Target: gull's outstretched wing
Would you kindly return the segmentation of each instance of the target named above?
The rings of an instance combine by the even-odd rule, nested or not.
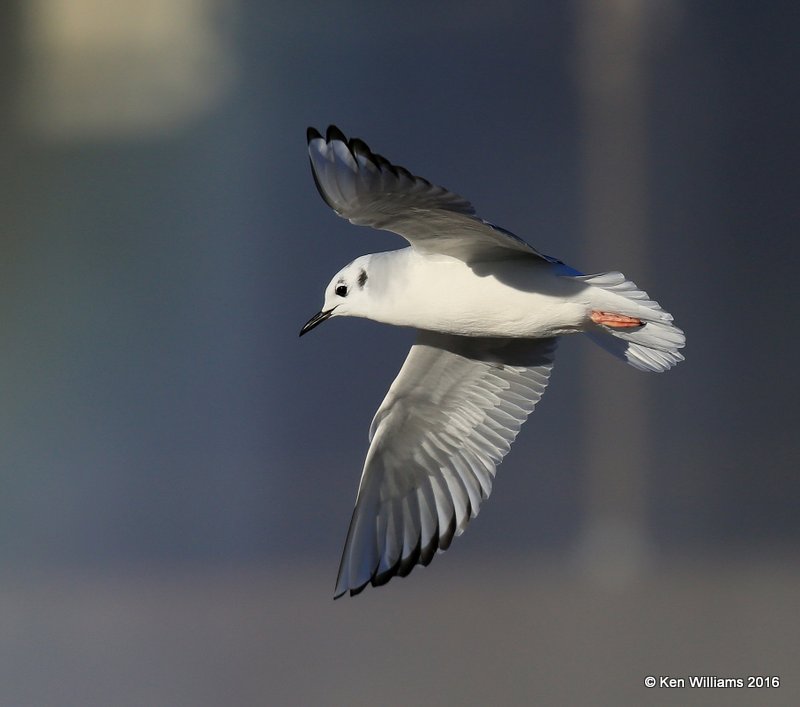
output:
[[[446,254],[468,262],[530,256],[541,258],[549,262],[560,262],[540,253],[517,236],[476,216],[472,205],[462,197],[412,174],[404,168],[393,164],[371,150],[362,140],[355,138],[348,140],[337,127],[330,125],[324,138],[314,127],[307,130],[308,149],[315,182],[322,197],[337,214],[353,223],[390,231],[401,235],[419,252],[429,254]]]
[[[481,503],[489,496],[496,467],[507,453],[520,428],[544,392],[552,368],[556,338],[528,340],[477,338],[421,332],[375,417],[370,430],[370,444],[338,574],[335,596],[359,593],[369,582],[376,586],[388,582],[394,575],[406,576],[416,564],[428,565],[437,550],[443,551],[477,514]]]

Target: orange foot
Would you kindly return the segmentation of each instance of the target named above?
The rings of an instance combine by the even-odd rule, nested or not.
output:
[[[627,328],[636,327],[642,325],[642,321],[639,319],[619,314],[611,313],[600,311],[593,311],[591,314],[591,320],[596,324],[614,328]]]

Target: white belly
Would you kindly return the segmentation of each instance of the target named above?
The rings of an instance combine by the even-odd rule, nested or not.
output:
[[[446,333],[475,336],[537,338],[580,331],[586,326],[590,309],[588,287],[581,282],[553,275],[551,266],[533,259],[519,259],[480,264],[472,268],[454,257],[424,258],[410,252],[408,278],[399,278],[392,299],[399,304],[390,323],[405,325]]]

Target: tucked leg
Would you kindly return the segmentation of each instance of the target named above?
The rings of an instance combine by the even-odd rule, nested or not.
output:
[[[628,328],[642,326],[642,320],[624,315],[600,311],[593,311],[591,314],[591,320],[596,324],[614,328]]]

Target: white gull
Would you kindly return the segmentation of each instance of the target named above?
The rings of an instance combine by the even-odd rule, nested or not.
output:
[[[359,593],[368,583],[377,586],[409,573],[416,564],[426,565],[462,533],[490,493],[496,468],[546,388],[559,335],[584,332],[610,352],[641,371],[664,372],[683,359],[684,334],[661,307],[619,272],[586,275],[536,250],[515,235],[476,216],[470,202],[375,155],[361,139],[348,139],[333,125],[324,136],[309,127],[308,146],[314,180],[324,200],[339,215],[352,223],[395,232],[409,241],[409,248],[359,257],[336,274],[326,289],[323,309],[303,326],[301,336],[332,316],[353,316],[418,329],[416,341],[371,424],[369,446],[336,583],[335,596]]]

